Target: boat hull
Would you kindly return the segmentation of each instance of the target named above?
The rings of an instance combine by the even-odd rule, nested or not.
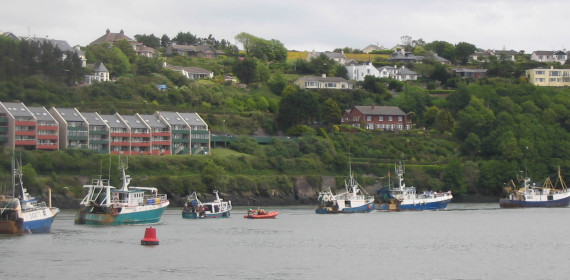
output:
[[[59,211],[59,209],[55,210],[51,210],[47,217],[38,219],[29,219],[31,220],[24,219],[24,224],[23,222],[22,230],[25,232],[38,233],[45,233],[50,231],[54,220],[56,216]],[[55,214],[53,214],[53,211],[55,211]]]
[[[276,218],[276,216],[280,213],[278,212],[268,212],[270,213],[260,215],[258,214],[253,214],[249,215],[249,214],[244,215],[244,218],[253,219],[272,219]]]
[[[197,219],[216,218],[225,218],[230,217],[230,211],[221,212],[217,213],[205,213],[201,214],[198,212],[187,212],[183,211],[182,214],[182,218],[189,219]]]
[[[545,208],[556,207],[566,207],[570,205],[570,196],[569,196],[556,200],[534,201],[513,200],[504,198],[499,200],[500,208],[524,208],[541,207]]]
[[[87,211],[81,211],[76,215],[75,222],[76,224],[97,225],[114,225],[137,224],[144,224],[157,223],[159,222],[164,211],[168,205],[167,203],[158,206],[160,207],[143,206],[139,206],[139,208],[132,211],[117,214],[105,213],[90,213]]]
[[[370,212],[376,209],[376,206],[372,203],[374,202],[372,202],[361,205],[362,206],[344,208],[340,209],[336,209],[333,207],[328,207],[320,206],[315,210],[316,214],[329,214],[350,213],[365,213]]]
[[[446,209],[447,205],[450,203],[451,199],[446,199],[444,200],[434,201],[428,202],[424,201],[420,201],[413,203],[405,203],[400,204],[399,209],[403,211],[413,211],[434,210],[441,210]]]
[[[4,221],[0,222],[0,234],[11,234],[34,233],[43,233],[50,232],[53,222],[56,216],[59,212],[58,208],[47,208],[43,209],[35,210],[22,213],[22,217],[15,221]]]

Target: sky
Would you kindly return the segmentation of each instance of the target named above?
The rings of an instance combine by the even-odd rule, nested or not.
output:
[[[562,0],[544,0],[540,1],[520,0],[410,0],[406,1],[362,0],[343,1],[333,0],[202,0],[163,0],[159,1],[139,0],[102,0],[89,2],[72,0],[20,0],[4,2],[0,11],[0,31],[13,33],[19,36],[35,36],[67,41],[71,45],[85,46],[104,35],[107,29],[114,33],[124,32],[130,39],[139,34],[154,35],[160,39],[165,33],[171,39],[181,32],[189,32],[199,37],[212,36],[220,41],[224,39],[241,47],[234,38],[243,31],[259,38],[279,40],[288,50],[307,51],[332,51],[337,48],[363,49],[370,44],[391,48],[401,43],[401,36],[409,36],[414,40],[422,39],[427,43],[434,41],[445,41],[452,44],[467,42],[483,49],[524,51],[529,54],[536,50],[563,50],[570,47],[569,35],[566,31],[570,23],[570,19],[567,15],[567,2]]]

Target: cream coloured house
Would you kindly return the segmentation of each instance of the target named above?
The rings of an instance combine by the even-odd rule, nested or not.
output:
[[[552,86],[557,87],[566,86],[570,86],[570,69],[555,69],[552,67],[549,69],[542,69],[542,68],[526,70],[526,75],[528,82],[537,86]]]

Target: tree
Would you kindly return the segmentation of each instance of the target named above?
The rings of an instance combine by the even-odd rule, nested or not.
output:
[[[199,41],[197,37],[189,32],[183,33],[184,32],[180,32],[175,36],[177,37],[172,38],[172,42],[173,42],[180,45],[194,45],[198,43]]]
[[[135,51],[130,43],[124,39],[121,39],[115,43],[115,46],[120,49],[127,58],[128,58],[129,62],[130,63],[134,63],[137,57],[137,55]]]
[[[160,45],[164,48],[165,48],[172,43],[171,42],[171,41],[169,37],[165,34],[163,34],[160,41]]]
[[[456,157],[453,157],[446,165],[443,171],[443,177],[444,185],[451,190],[454,194],[459,195],[465,194],[467,190],[467,186],[465,182],[464,172],[460,162]]]
[[[490,132],[495,121],[495,115],[493,111],[488,108],[483,104],[483,100],[479,99],[476,97],[472,97],[469,105],[458,113],[455,131],[456,134],[459,139],[465,139],[469,133],[474,133],[480,136],[486,135]]]
[[[285,61],[287,58],[287,50],[284,46],[280,41],[274,39],[270,40],[266,40],[261,38],[256,37],[248,33],[242,32],[235,36],[236,41],[242,44],[247,56],[253,57],[265,61],[277,61],[275,62]]]
[[[451,61],[454,61],[455,57],[455,46],[447,42],[443,41],[434,41],[432,42],[424,45],[425,50],[430,50],[434,52],[438,55]]]
[[[237,60],[233,68],[234,73],[242,83],[248,84],[250,83],[259,81],[259,74],[257,70],[257,62],[255,58],[245,58],[242,60]]]
[[[133,37],[137,40],[136,41],[141,43],[146,46],[151,48],[158,49],[161,45],[161,40],[153,34],[147,35],[146,34],[138,35],[138,34]]]
[[[322,116],[321,118],[324,125],[327,125],[332,127],[332,124],[336,124],[340,123],[342,116],[341,110],[337,103],[331,98],[329,98],[323,103],[322,108]]]
[[[473,54],[476,50],[476,46],[472,44],[464,42],[461,42],[455,45],[455,57],[457,61],[463,64],[467,64],[469,60],[469,56]]]
[[[283,96],[279,104],[279,109],[277,117],[277,122],[281,127],[285,129],[298,124],[311,124],[319,115],[319,105],[317,96],[313,92],[305,90],[298,90],[294,92]]]
[[[283,91],[283,90],[287,84],[287,81],[282,74],[274,74],[269,81],[268,84],[269,89],[275,94],[277,95],[281,95]]]

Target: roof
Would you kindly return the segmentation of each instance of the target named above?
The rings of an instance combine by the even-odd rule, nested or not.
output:
[[[366,115],[392,115],[396,116],[401,115],[406,115],[399,107],[395,106],[379,106],[372,105],[368,106],[354,106],[354,110],[355,109]]]
[[[200,125],[206,125],[206,124],[200,116],[196,113],[179,113],[180,116],[190,125],[195,125],[193,126]]]
[[[45,107],[27,107],[30,112],[34,115],[37,120],[50,121],[55,121],[55,119],[53,117]]]
[[[209,52],[213,53],[224,54],[224,52],[220,50],[217,50],[212,46],[208,44],[198,45],[178,45],[174,44],[169,46],[175,50],[183,51],[188,52],[205,53]]]
[[[124,31],[122,30],[121,29],[119,33],[111,33],[109,29],[106,29],[106,34],[97,39],[91,43],[89,44],[91,45],[95,45],[105,43],[110,43],[112,44],[120,40],[126,40],[130,43],[136,43],[136,41],[129,37],[125,35],[124,36]]]
[[[2,102],[3,106],[8,110],[7,114],[8,113],[15,117],[18,116],[33,116],[33,115],[23,103],[18,103]]]
[[[487,69],[473,69],[461,68],[457,68],[459,69],[454,69],[455,72],[472,73],[483,73],[487,72]]]
[[[114,128],[128,128],[126,124],[116,115],[100,115],[101,117],[109,127]]]
[[[99,62],[96,66],[94,70],[94,72],[109,72],[108,70],[102,62]]]
[[[331,77],[313,76],[304,76],[297,79],[298,80],[312,81],[327,82],[342,82],[353,83],[355,82],[351,81],[345,79],[341,77]]]
[[[82,116],[86,119],[89,125],[106,126],[108,125],[106,124],[97,113],[93,112],[81,112]]]
[[[167,127],[167,124],[166,124],[157,116],[153,114],[154,115],[140,115],[141,118],[152,128],[162,128]]]
[[[62,117],[65,121],[84,121],[84,120],[81,114],[74,108],[54,108]]]
[[[419,75],[416,72],[411,70],[407,68],[402,68],[398,71],[398,75]]]
[[[144,128],[144,129],[148,128],[146,124],[140,119],[135,115],[121,115],[122,119],[127,123],[130,128]]]
[[[190,67],[176,66],[165,63],[164,62],[164,67],[172,70],[179,71],[183,70],[189,73],[194,74],[208,74],[213,73],[212,71],[205,69],[197,67]]]
[[[533,54],[540,55],[547,55],[562,54],[566,54],[565,52],[561,51],[534,51]]]
[[[77,50],[70,45],[67,41],[44,38],[32,37],[26,37],[25,40],[28,40],[40,43],[41,44],[48,43],[62,51],[67,52],[76,52]]]
[[[182,118],[182,117],[175,112],[159,112],[159,113],[169,124],[178,125],[187,125],[185,121]]]

